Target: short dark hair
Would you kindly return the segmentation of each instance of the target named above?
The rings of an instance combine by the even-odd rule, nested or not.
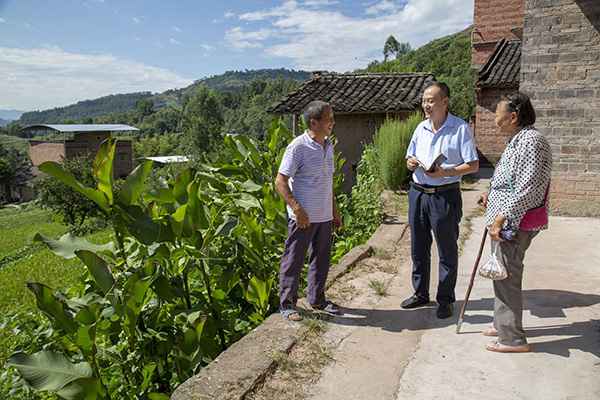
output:
[[[310,128],[310,123],[311,119],[319,120],[322,118],[323,114],[326,110],[331,108],[330,104],[324,101],[318,100],[314,100],[309,103],[305,108],[303,112],[304,121],[308,128]]]
[[[532,104],[528,95],[521,92],[515,92],[510,94],[502,96],[501,101],[507,102],[507,107],[510,112],[514,112],[517,114],[518,124],[521,127],[532,126],[536,120],[536,114]]]
[[[449,98],[450,98],[450,89],[446,83],[437,81],[432,81],[425,85],[424,91],[432,87],[437,87],[442,93],[444,97]]]

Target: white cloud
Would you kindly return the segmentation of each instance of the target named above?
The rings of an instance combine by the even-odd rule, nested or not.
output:
[[[227,11],[224,15],[225,18],[231,18],[235,17],[235,13],[231,12],[232,11]]]
[[[302,3],[304,6],[317,8],[320,7],[324,7],[334,5],[339,3],[339,1],[333,0],[306,0]]]
[[[174,45],[181,45],[183,44],[179,41],[173,38],[171,38],[169,39],[169,43],[170,43]]]
[[[230,46],[236,49],[258,48],[263,46],[262,42],[271,37],[273,32],[269,29],[262,29],[255,31],[245,31],[240,27],[235,27],[225,32],[225,39]]]
[[[6,20],[4,18],[0,17],[0,23],[6,23]]]
[[[0,108],[14,108],[26,110],[43,109],[67,105],[85,99],[91,99],[111,94],[141,91],[151,91],[155,92],[189,85],[194,80],[184,78],[166,69],[155,67],[109,55],[94,55],[70,53],[57,47],[28,49],[0,47],[0,75],[5,79],[0,79]]]
[[[413,48],[420,46],[435,38],[460,31],[472,23],[473,0],[399,0],[395,1],[381,0],[365,5],[363,16],[350,16],[343,12],[341,7],[334,9],[314,9],[307,7],[305,3],[289,0],[273,8],[240,14],[238,18],[251,24],[259,21],[261,28],[257,30],[234,28],[226,32],[225,39],[230,45],[239,49],[252,48],[262,48],[265,55],[290,59],[294,67],[303,69],[345,71],[364,67],[375,58],[382,58],[382,49],[387,36],[394,35],[400,42],[409,42]],[[314,0],[323,5],[324,1]]]
[[[172,29],[176,32],[180,33],[182,32],[181,28],[177,27],[178,26],[173,26]]]
[[[135,24],[140,24],[141,22],[141,18],[137,17],[133,17],[132,20]]]
[[[405,1],[401,2],[390,0],[383,0],[369,6],[364,12],[368,15],[379,15],[385,13],[395,13],[401,10],[406,2]]]
[[[206,51],[211,51],[215,49],[215,47],[207,44],[200,44],[200,47]]]

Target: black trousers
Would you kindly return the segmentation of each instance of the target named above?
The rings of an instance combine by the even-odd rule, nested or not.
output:
[[[436,299],[439,304],[446,304],[455,302],[455,289],[457,277],[459,224],[462,217],[462,201],[459,188],[431,194],[420,192],[411,186],[409,193],[409,222],[411,229],[411,255],[413,264],[412,281],[415,293],[419,297],[429,299],[429,291],[431,259],[432,231],[438,247],[439,261],[439,280]]]

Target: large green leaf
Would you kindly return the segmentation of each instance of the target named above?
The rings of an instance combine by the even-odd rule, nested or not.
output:
[[[77,324],[68,312],[68,306],[62,301],[55,296],[53,290],[43,284],[31,282],[26,285],[33,293],[35,295],[38,308],[54,322],[58,325],[57,327],[69,333],[74,333],[77,329]]]
[[[248,193],[242,193],[239,199],[235,199],[234,202],[237,206],[243,208],[247,213],[250,209],[255,208],[260,209],[261,207],[260,203],[258,199],[252,195]]]
[[[104,390],[100,382],[97,378],[80,378],[65,386],[65,387],[56,392],[58,396],[66,400],[90,400],[103,399]]]
[[[142,207],[136,205],[132,205],[125,208],[122,216],[125,218],[124,225],[131,235],[137,239],[142,243],[148,245],[158,241],[161,235],[161,230],[162,228],[160,222],[154,221],[145,211]]]
[[[76,257],[75,252],[79,250],[86,250],[98,253],[99,252],[114,252],[114,243],[110,242],[106,244],[100,245],[93,244],[81,238],[77,238],[69,233],[61,236],[59,240],[53,240],[40,233],[38,233],[34,236],[33,241],[44,242],[53,253],[66,259],[70,259]]]
[[[173,192],[170,188],[160,188],[156,189],[153,189],[144,194],[145,201],[155,201],[161,203],[171,203],[175,202],[175,198]]]
[[[198,196],[199,182],[196,180],[188,186],[188,200],[186,212],[186,219],[190,219],[189,220],[188,224],[192,232],[202,229],[207,228],[209,224],[204,207]]]
[[[90,366],[87,362],[73,363],[62,354],[49,351],[41,351],[31,355],[20,352],[14,353],[7,361],[7,365],[16,368],[27,383],[29,385],[36,390],[56,392],[64,388],[70,383],[82,378],[92,378],[92,370]],[[78,398],[76,397],[65,397],[68,398]]]
[[[194,171],[188,168],[182,171],[176,178],[175,184],[173,190],[173,195],[179,204],[183,204],[187,203],[187,188],[194,176]]]
[[[109,138],[101,144],[94,161],[93,166],[93,173],[96,180],[98,189],[105,194],[109,204],[113,205],[113,164],[116,147],[116,140]]]
[[[97,285],[98,285],[105,295],[112,287],[114,283],[114,279],[106,261],[105,261],[95,253],[88,250],[78,250],[74,252],[80,260],[85,264]]]
[[[119,197],[118,198],[121,203],[125,205],[129,205],[135,202],[140,196],[143,191],[145,183],[152,170],[153,161],[146,161],[137,166],[131,174],[127,178],[119,193]]]
[[[59,164],[55,162],[49,161],[43,163],[39,166],[39,170],[55,178],[96,203],[103,211],[108,212],[110,211],[110,203],[105,193],[102,191],[87,187],[78,181],[71,173],[67,171]]]

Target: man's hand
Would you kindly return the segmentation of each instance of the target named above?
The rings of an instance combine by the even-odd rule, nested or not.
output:
[[[333,224],[335,229],[338,229],[342,227],[343,226],[343,222],[342,219],[337,210],[334,210],[333,217]]]
[[[448,176],[450,176],[447,171],[439,166],[435,166],[435,168],[433,172],[426,172],[426,175],[432,178],[442,178]]]
[[[304,209],[302,207],[298,206],[297,208],[293,209],[297,224],[300,229],[305,229],[309,227],[310,225],[310,221],[308,215]]]
[[[416,158],[415,157],[411,157],[406,160],[407,164],[407,168],[411,171],[415,171],[419,166],[420,165]]]
[[[488,200],[488,193],[483,193],[478,200],[477,204],[478,204],[484,207],[485,208],[487,208]]]

